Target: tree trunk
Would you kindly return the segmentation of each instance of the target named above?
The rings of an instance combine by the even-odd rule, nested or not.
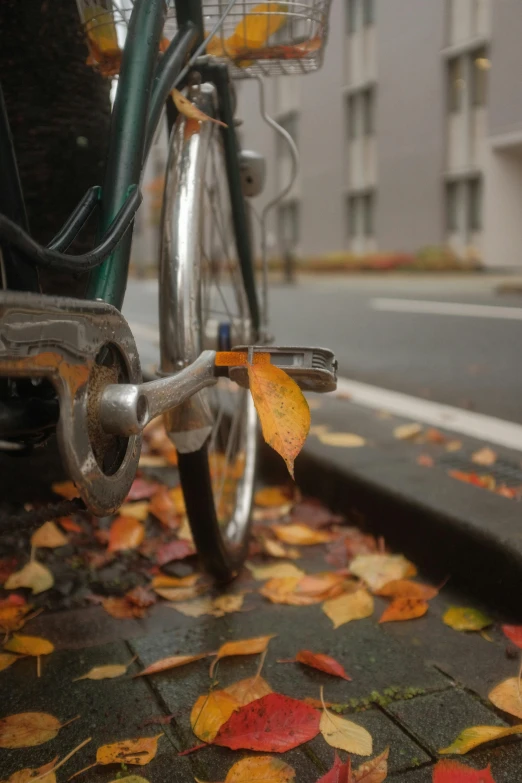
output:
[[[47,243],[60,227],[88,188],[103,181],[110,120],[110,82],[86,65],[87,50],[75,0],[0,0],[0,76],[18,160],[19,171],[25,197],[31,235],[40,243]],[[68,275],[39,271],[42,291],[80,296],[87,280],[85,275],[79,280]],[[92,246],[94,239],[94,224],[90,224],[71,248],[74,253],[84,251]]]

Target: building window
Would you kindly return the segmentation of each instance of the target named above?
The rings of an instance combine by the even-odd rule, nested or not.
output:
[[[300,236],[299,215],[299,205],[297,201],[290,201],[280,207],[278,213],[278,222],[279,244],[281,252],[284,254],[294,251],[298,245]]]
[[[358,197],[348,197],[348,234],[351,239],[355,238],[359,234],[358,227],[358,201],[359,201]]]
[[[375,131],[374,112],[375,102],[374,97],[374,90],[370,88],[363,91],[362,96],[363,129],[363,132],[365,136],[373,135]]]
[[[478,232],[482,230],[482,208],[483,192],[482,181],[480,177],[476,177],[469,180],[467,184],[468,188],[468,228],[470,232]]]
[[[348,138],[351,140],[355,139],[357,135],[357,103],[355,95],[350,95],[347,101],[347,120]]]
[[[362,196],[363,231],[365,237],[374,237],[374,193],[369,193]]]
[[[447,88],[448,110],[451,113],[462,111],[463,106],[463,98],[465,86],[465,80],[463,77],[463,65],[462,58],[458,57],[448,61],[447,68]]]
[[[363,22],[364,26],[371,26],[375,21],[375,7],[374,0],[363,0]]]
[[[375,234],[375,194],[371,192],[360,194],[349,196],[347,203],[348,207],[348,235],[350,239],[361,237],[372,238]]]
[[[447,233],[453,233],[458,231],[458,183],[454,182],[446,184],[446,229]]]
[[[357,14],[356,5],[356,0],[346,0],[346,15],[347,33],[350,35],[356,32],[356,12]]]
[[[490,60],[487,55],[487,50],[484,48],[476,50],[471,56],[472,60],[472,102],[473,106],[485,106],[487,101],[488,72],[491,66]]]

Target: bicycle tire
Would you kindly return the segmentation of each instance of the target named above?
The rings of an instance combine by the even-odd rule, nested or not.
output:
[[[252,343],[251,319],[237,255],[220,130],[214,123],[201,124],[196,138],[191,138],[186,118],[180,115],[173,130],[165,187],[165,195],[162,219],[162,245],[170,242],[171,276],[176,277],[181,270],[175,266],[183,263],[183,250],[195,235],[201,238],[193,260],[193,271],[184,278],[183,290],[176,301],[169,300],[173,310],[171,322],[177,348],[171,349],[169,365],[172,369],[193,360],[203,348],[228,349],[233,344]],[[247,549],[255,469],[257,432],[256,415],[249,391],[235,386],[227,379],[219,379],[227,385],[202,392],[211,401],[213,428],[208,438],[197,450],[181,451],[175,432],[172,438],[178,449],[178,467],[189,523],[202,566],[217,582],[224,583],[234,578],[240,569]],[[227,317],[215,325],[213,320],[215,297],[210,289],[215,276],[224,272],[228,272],[230,298],[238,310],[231,312],[219,284],[217,288]],[[215,97],[211,85],[203,84],[194,99],[195,105],[207,114],[216,116]],[[204,172],[187,186],[188,171]],[[221,249],[217,254],[211,242],[217,232]],[[187,333],[187,314],[190,310],[191,332]],[[210,253],[203,245],[210,235]],[[212,402],[218,396],[221,408]],[[220,218],[216,214],[216,201],[219,205]],[[232,235],[223,237],[225,228]],[[227,395],[227,404],[220,400]],[[237,441],[229,448],[234,437]]]

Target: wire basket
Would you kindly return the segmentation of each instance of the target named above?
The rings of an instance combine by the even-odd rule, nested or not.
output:
[[[284,3],[273,1],[261,3],[256,0],[237,0],[208,45],[207,53],[230,66],[232,77],[245,78],[259,75],[266,76],[304,74],[317,70],[321,64],[328,31],[328,16],[331,0],[288,0]],[[77,0],[90,51],[89,62],[107,76],[112,76],[118,72],[122,48],[134,0]],[[227,4],[226,0],[202,0],[205,32],[209,34],[222,16]],[[162,47],[166,46],[177,30],[175,10],[170,0]]]

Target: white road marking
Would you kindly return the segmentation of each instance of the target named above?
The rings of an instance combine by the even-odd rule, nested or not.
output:
[[[339,378],[336,394],[350,396],[351,401],[373,409],[384,410],[411,420],[440,427],[490,443],[522,451],[522,425],[490,416],[472,412],[446,405],[344,378]]]
[[[155,344],[159,344],[159,332],[158,328],[152,326],[133,322],[129,322],[129,325],[134,336],[140,338],[144,339]]]
[[[439,315],[451,315],[455,316],[515,320],[522,320],[522,308],[514,307],[434,301],[387,298],[372,298],[369,303],[372,309],[381,311]]]

